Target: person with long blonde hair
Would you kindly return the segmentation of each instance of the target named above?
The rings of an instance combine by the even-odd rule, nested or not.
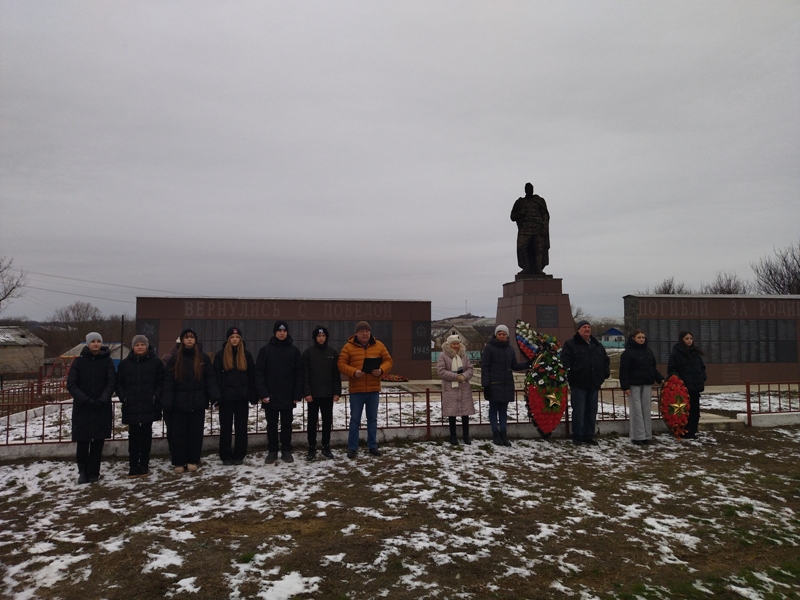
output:
[[[251,404],[257,403],[255,388],[255,364],[251,353],[246,350],[242,332],[238,327],[230,327],[226,334],[226,341],[222,349],[214,356],[214,366],[221,392],[221,398],[218,406],[219,412],[220,434],[219,456],[224,465],[242,465],[247,452],[248,442],[248,420]],[[235,435],[235,443],[232,448],[232,431]]]

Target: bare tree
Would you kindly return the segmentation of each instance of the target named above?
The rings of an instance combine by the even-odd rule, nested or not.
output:
[[[701,284],[700,291],[701,294],[729,295],[741,295],[748,294],[751,288],[751,284],[743,280],[734,272],[717,272],[715,280],[709,284]]]
[[[576,326],[579,321],[583,320],[587,320],[591,322],[592,317],[581,307],[570,303],[570,307],[573,321],[573,326]]]
[[[665,279],[654,288],[653,294],[658,295],[679,295],[692,294],[693,292],[690,287],[683,282],[676,282],[674,277],[670,277]]]
[[[59,328],[59,337],[67,343],[69,348],[85,340],[85,335],[92,331],[97,331],[102,326],[103,318],[101,311],[90,303],[78,301],[71,305],[57,309],[52,318],[53,325]]]
[[[761,294],[783,295],[800,294],[800,238],[797,243],[786,248],[774,250],[775,257],[764,257],[756,264],[750,263],[756,277],[755,288]]]
[[[25,292],[24,288],[27,284],[27,275],[24,271],[20,270],[18,274],[13,271],[13,260],[5,257],[0,257],[0,312],[13,299],[22,296]]]

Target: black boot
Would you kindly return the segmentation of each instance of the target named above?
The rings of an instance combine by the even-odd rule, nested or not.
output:
[[[510,447],[512,446],[512,443],[508,439],[506,430],[499,431],[502,443],[503,446]]]
[[[493,431],[493,444],[500,446],[503,446],[504,444],[499,431]]]
[[[312,461],[315,459],[316,455],[316,447],[312,446],[309,446],[306,458],[307,461]]]
[[[79,473],[79,477],[77,481],[78,484],[89,484],[89,478],[86,471],[86,465],[81,463],[78,464]]]
[[[323,446],[321,452],[323,456],[327,459],[333,459],[334,457],[330,449],[330,446]]]
[[[463,440],[465,445],[471,445],[471,439],[469,433],[469,417],[466,416],[462,417],[462,422]]]
[[[457,435],[456,424],[456,418],[451,416],[449,419],[450,443],[451,445],[458,446],[459,444]]]

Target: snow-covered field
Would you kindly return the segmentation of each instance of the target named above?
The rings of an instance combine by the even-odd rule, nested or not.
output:
[[[163,460],[156,460],[152,477],[128,481],[125,461],[104,462],[101,482],[77,487],[73,463],[45,460],[0,466],[0,597],[18,600],[38,598],[401,598],[797,598],[800,590],[800,427],[767,430],[703,433],[698,441],[681,442],[664,434],[652,446],[638,447],[617,436],[602,440],[599,448],[575,447],[567,442],[522,441],[507,449],[481,443],[456,448],[435,443],[387,444],[380,459],[361,454],[355,462],[345,459],[339,449],[335,460],[265,466],[261,453],[249,456],[242,467],[225,467],[212,455],[197,474],[175,476]]]

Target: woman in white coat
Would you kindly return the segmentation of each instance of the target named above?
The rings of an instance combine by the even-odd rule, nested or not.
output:
[[[464,444],[471,445],[471,440],[469,434],[469,416],[476,413],[473,401],[470,381],[473,376],[473,368],[466,354],[465,348],[458,335],[450,335],[445,342],[437,362],[437,371],[442,381],[441,391],[442,405],[442,415],[449,419],[450,443],[457,446],[458,442],[456,418],[461,417]]]

